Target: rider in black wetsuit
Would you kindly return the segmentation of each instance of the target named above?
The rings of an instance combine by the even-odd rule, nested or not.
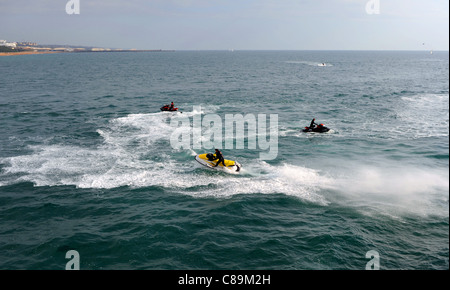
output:
[[[317,125],[319,125],[315,123],[315,117],[311,122],[310,126],[309,127],[310,129],[314,129],[316,124]]]
[[[226,166],[224,162],[224,158],[221,152],[217,149],[215,149],[216,161],[217,159],[219,160],[215,166],[213,167],[217,167],[221,162],[224,166]]]

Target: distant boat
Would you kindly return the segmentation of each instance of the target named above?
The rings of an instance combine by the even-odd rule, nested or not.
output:
[[[433,53],[432,49],[430,52],[431,56]]]

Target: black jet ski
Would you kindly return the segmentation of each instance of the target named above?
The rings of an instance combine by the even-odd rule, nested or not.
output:
[[[303,132],[307,132],[324,133],[329,132],[330,130],[329,128],[322,125],[318,125],[320,126],[316,126],[312,128],[308,127],[305,127],[305,129],[303,129]]]
[[[178,111],[178,108],[171,108],[170,105],[165,105],[159,109],[162,111],[170,111],[174,112]]]

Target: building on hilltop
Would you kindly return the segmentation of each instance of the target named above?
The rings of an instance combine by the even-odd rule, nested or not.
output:
[[[15,49],[17,47],[17,43],[16,42],[10,43],[5,40],[0,40],[0,46],[4,46]]]
[[[17,42],[17,45],[20,46],[37,46],[37,43],[33,42],[28,42],[29,41],[25,42]]]

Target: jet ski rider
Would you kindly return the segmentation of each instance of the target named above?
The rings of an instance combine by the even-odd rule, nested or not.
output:
[[[220,151],[217,149],[215,149],[216,161],[218,158],[218,161],[216,165],[213,167],[217,167],[221,162],[223,165],[224,166],[226,166],[224,162],[224,158],[221,152],[222,151]]]
[[[316,124],[317,125],[319,125],[315,123],[315,117],[311,122],[310,126],[309,127],[310,129],[314,129]]]

